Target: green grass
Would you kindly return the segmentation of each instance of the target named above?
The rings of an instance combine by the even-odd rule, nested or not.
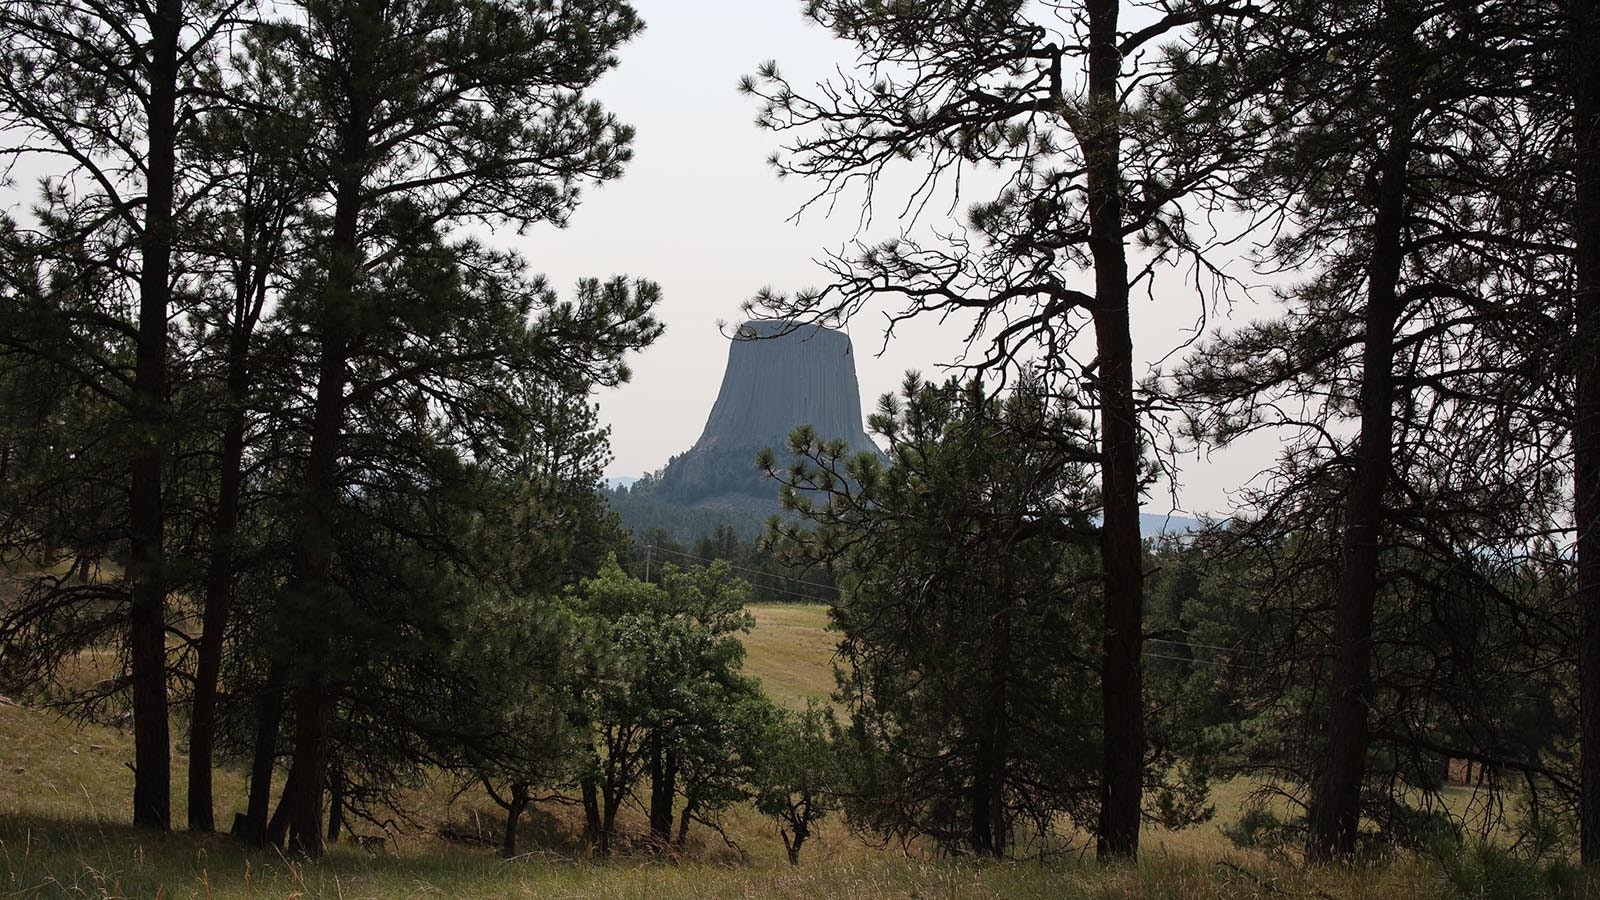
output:
[[[113,727],[75,725],[45,711],[0,703],[0,897],[325,898],[721,898],[1040,898],[1218,900],[1233,898],[1367,898],[1375,900],[1469,897],[1497,900],[1548,895],[1545,882],[1492,855],[1441,859],[1406,857],[1371,866],[1314,871],[1232,848],[1218,828],[1235,816],[1249,785],[1223,784],[1215,794],[1218,821],[1180,832],[1146,831],[1143,857],[1134,865],[1101,867],[1081,853],[1038,862],[980,864],[937,859],[864,845],[834,819],[806,846],[800,868],[790,868],[771,823],[746,808],[732,812],[725,825],[742,850],[734,852],[706,828],[693,833],[687,858],[674,863],[626,853],[608,862],[587,860],[574,848],[575,811],[553,806],[538,811],[523,827],[525,856],[504,862],[488,847],[444,841],[436,834],[441,823],[494,840],[501,825],[500,810],[475,793],[456,798],[447,784],[434,784],[415,795],[420,826],[372,853],[343,842],[315,864],[243,849],[228,837],[137,832],[129,827],[131,736]],[[776,700],[795,706],[831,692],[833,639],[821,606],[753,605],[756,628],[747,638],[747,668]],[[242,775],[225,770],[217,774],[218,822],[226,824],[245,801]],[[174,754],[174,814],[183,819],[185,758]],[[1585,893],[1575,887],[1563,896],[1600,896],[1600,882]],[[624,828],[643,830],[636,813]]]

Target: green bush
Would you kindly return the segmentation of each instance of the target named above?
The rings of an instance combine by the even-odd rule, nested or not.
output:
[[[1480,841],[1469,842],[1439,840],[1430,845],[1427,856],[1437,871],[1449,896],[1479,900],[1526,900],[1530,898],[1579,898],[1582,892],[1581,871],[1564,859],[1548,860],[1516,853],[1502,846]]]

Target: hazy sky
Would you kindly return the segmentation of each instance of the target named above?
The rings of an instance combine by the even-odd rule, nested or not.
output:
[[[666,334],[635,360],[633,383],[599,396],[602,417],[612,428],[613,461],[608,475],[635,476],[660,466],[696,440],[716,395],[728,349],[716,322],[738,320],[740,303],[766,284],[786,291],[818,283],[823,277],[813,260],[825,249],[836,249],[857,235],[858,205],[842,203],[831,217],[810,210],[798,224],[787,221],[816,186],[777,178],[765,160],[779,145],[779,136],[753,127],[757,104],[736,91],[739,78],[770,58],[795,85],[809,85],[854,61],[849,46],[802,19],[798,0],[635,0],[647,30],[621,52],[621,66],[602,81],[594,95],[638,130],[634,161],[623,178],[589,194],[566,230],[535,230],[515,242],[563,289],[582,276],[639,275],[661,283]],[[880,309],[851,323],[864,409],[872,409],[879,395],[895,388],[908,367],[933,375],[962,349],[962,328],[928,321],[901,327],[883,353]],[[1153,363],[1181,342],[1201,312],[1198,302],[1177,273],[1158,285],[1157,302],[1136,298],[1133,312],[1138,356]],[[1188,510],[1222,512],[1230,508],[1227,494],[1271,459],[1264,443],[1185,464],[1181,505]],[[861,237],[879,239],[895,234],[894,209],[887,203]],[[1147,509],[1166,510],[1170,503],[1165,495],[1149,498]],[[924,214],[938,220],[943,209]]]
[[[855,239],[880,240],[899,233],[895,213],[920,176],[909,163],[879,193],[880,205],[869,228],[859,230],[859,196],[846,199],[830,216],[819,206],[794,223],[790,218],[818,186],[794,179],[780,181],[765,160],[780,146],[781,136],[754,127],[758,104],[736,90],[740,78],[771,58],[796,86],[809,86],[854,63],[851,47],[803,19],[799,0],[633,0],[647,29],[620,53],[620,66],[605,77],[593,95],[637,131],[634,159],[621,179],[588,192],[567,229],[532,228],[523,236],[502,232],[496,241],[519,249],[566,294],[581,277],[637,276],[657,281],[664,295],[657,313],[667,326],[665,336],[632,361],[632,383],[598,395],[602,419],[612,428],[611,476],[636,476],[658,468],[697,439],[715,399],[729,348],[717,322],[740,320],[740,304],[766,285],[788,292],[824,281],[814,259]],[[964,349],[962,324],[923,320],[899,325],[895,339],[883,346],[883,309],[872,309],[850,323],[864,410],[873,409],[880,394],[895,390],[908,368],[934,377]],[[1181,275],[1173,271],[1156,282],[1155,299],[1134,298],[1135,356],[1153,364],[1191,336],[1202,307]],[[1270,437],[1247,448],[1185,461],[1179,505],[1188,511],[1224,513],[1232,508],[1228,495],[1271,460]],[[43,162],[32,158],[17,169],[6,202],[28,201]],[[924,227],[950,224],[947,208],[930,206],[919,223]],[[1164,485],[1145,504],[1147,511],[1166,511],[1172,504]],[[966,174],[967,201],[982,196],[983,175]],[[1234,315],[1262,315],[1245,303]]]

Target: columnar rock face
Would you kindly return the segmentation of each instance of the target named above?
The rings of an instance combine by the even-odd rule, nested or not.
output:
[[[743,324],[732,343],[720,391],[696,448],[765,441],[779,448],[796,425],[811,424],[824,439],[845,439],[856,449],[867,449],[872,445],[864,431],[859,389],[850,338],[841,332],[812,325],[794,327],[775,321],[753,321]]]
[[[823,439],[844,439],[853,451],[877,451],[865,432],[851,340],[845,333],[817,326],[756,319],[741,326],[732,342],[720,391],[700,438],[690,450],[673,459],[662,476],[662,496],[683,502],[731,503],[739,495],[772,501],[777,487],[754,467],[755,456],[765,447],[783,451],[789,434],[797,425],[810,424]]]

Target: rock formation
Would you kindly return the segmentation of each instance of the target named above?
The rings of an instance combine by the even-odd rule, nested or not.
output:
[[[883,453],[866,434],[851,342],[845,333],[816,326],[757,320],[743,324],[732,341],[721,386],[701,436],[690,449],[671,459],[658,478],[644,478],[629,489],[611,490],[608,501],[637,536],[659,529],[679,541],[689,543],[722,525],[730,525],[745,539],[758,535],[766,518],[778,511],[777,484],[754,466],[758,452],[769,447],[778,452],[780,464],[788,462],[787,437],[796,426],[810,423],[824,439],[842,439],[855,451]],[[1167,534],[1181,536],[1199,527],[1195,520],[1179,516],[1140,515],[1146,537]]]
[[[732,341],[719,393],[700,438],[690,449],[670,462],[662,476],[662,498],[691,503],[729,501],[739,495],[773,501],[777,486],[754,467],[755,456],[763,449],[771,447],[781,453],[793,428],[809,423],[823,439],[844,439],[853,450],[877,452],[864,430],[860,396],[850,338],[841,332],[814,325],[797,325],[780,321],[754,320],[741,325]]]

